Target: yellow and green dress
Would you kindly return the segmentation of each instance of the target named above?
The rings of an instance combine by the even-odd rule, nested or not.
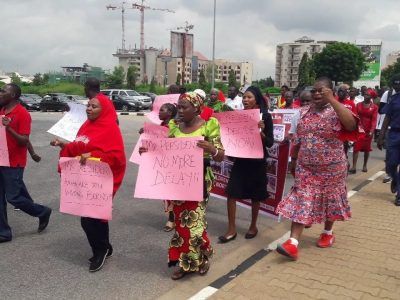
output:
[[[177,264],[186,272],[194,272],[199,270],[199,266],[202,264],[204,257],[208,258],[214,253],[207,233],[206,208],[208,201],[209,193],[211,189],[214,178],[210,165],[211,155],[204,153],[204,190],[203,201],[173,201],[173,211],[175,218],[175,232],[169,246],[169,266],[173,266]],[[223,150],[223,147],[220,138],[220,127],[217,119],[211,118],[198,129],[191,133],[184,133],[180,130],[178,124],[172,119],[169,124],[170,132],[170,137],[178,138],[187,137],[203,137],[217,148]]]

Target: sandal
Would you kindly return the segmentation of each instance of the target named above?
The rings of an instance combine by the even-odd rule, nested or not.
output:
[[[190,272],[186,272],[181,268],[180,268],[174,272],[173,273],[171,276],[172,281],[173,280],[177,280],[181,279],[189,273]]]
[[[365,166],[362,170],[362,172],[368,172],[368,170]]]
[[[163,229],[165,232],[169,232],[173,230],[175,226],[175,223],[170,221],[167,221],[167,222]]]
[[[209,261],[207,257],[204,257],[203,263],[199,266],[199,275],[203,276],[206,275],[209,270],[210,266],[210,265]]]

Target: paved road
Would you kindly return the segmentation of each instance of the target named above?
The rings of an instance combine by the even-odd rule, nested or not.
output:
[[[153,299],[173,290],[179,291],[186,282],[186,287],[194,291],[209,284],[213,279],[217,278],[281,234],[288,228],[286,223],[278,224],[269,218],[261,217],[259,223],[260,236],[252,241],[245,241],[243,236],[247,229],[250,218],[249,210],[238,207],[237,223],[239,236],[234,242],[224,245],[216,244],[217,236],[225,232],[226,222],[225,202],[217,199],[210,201],[208,213],[209,232],[216,249],[216,255],[209,275],[205,277],[193,276],[188,287],[186,279],[182,282],[175,282],[169,279],[172,270],[167,268],[167,247],[171,234],[163,232],[162,228],[166,220],[161,202],[136,199],[132,196],[137,173],[137,166],[129,163],[123,184],[114,201],[113,220],[110,224],[111,230],[110,236],[115,252],[114,256],[108,260],[102,271],[92,274],[88,272],[88,259],[91,255],[90,249],[80,225],[79,218],[59,213],[59,176],[57,172],[58,151],[47,145],[53,136],[45,132],[61,117],[61,113],[33,113],[33,132],[30,138],[36,150],[42,157],[42,162],[36,164],[31,159],[25,173],[25,181],[35,201],[52,207],[54,212],[47,230],[41,234],[36,233],[38,221],[18,211],[8,208],[9,222],[13,229],[13,242],[1,244],[0,269],[0,299]],[[120,116],[120,125],[124,135],[126,151],[129,156],[138,137],[137,132],[144,120],[143,116]],[[375,151],[371,156],[370,171],[383,156]],[[367,174],[358,174],[350,179],[352,186],[363,179]]]

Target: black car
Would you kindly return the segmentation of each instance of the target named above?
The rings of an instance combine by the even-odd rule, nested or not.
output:
[[[141,95],[150,97],[152,102],[153,104],[154,102],[154,101],[157,96],[156,94],[149,92],[139,92]]]
[[[136,111],[140,111],[142,108],[142,104],[141,102],[134,99],[133,99],[118,95],[112,95],[112,99],[111,99],[116,110],[121,110],[125,112],[132,111],[132,110]]]
[[[42,101],[42,97],[36,94],[22,94],[22,96],[26,96],[31,98],[33,99],[38,103],[40,103]]]
[[[34,99],[23,94],[22,94],[19,99],[20,102],[22,106],[23,106],[29,111],[39,111],[40,109],[39,102],[38,102]]]
[[[68,98],[62,95],[56,95],[52,96],[48,95],[43,98],[43,99],[40,104],[40,109],[43,113],[49,110],[58,111],[69,111],[69,108],[68,103],[72,101],[68,99]]]

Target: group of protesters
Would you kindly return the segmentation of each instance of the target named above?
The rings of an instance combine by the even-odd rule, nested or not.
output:
[[[295,177],[294,185],[278,206],[277,211],[280,215],[292,221],[290,238],[278,246],[277,251],[295,261],[298,257],[298,243],[304,227],[324,223],[324,228],[317,242],[317,246],[323,248],[332,246],[334,242],[333,226],[335,221],[342,221],[351,218],[351,212],[347,197],[346,176],[355,171],[358,152],[369,153],[377,118],[378,109],[372,101],[372,89],[361,90],[362,101],[354,104],[355,90],[346,85],[340,85],[336,92],[330,79],[323,77],[316,80],[311,90],[302,91],[296,100],[287,87],[282,87],[282,94],[278,101],[280,108],[299,109],[292,122],[291,135],[291,158],[292,172]],[[264,158],[231,158],[233,165],[226,191],[228,222],[226,232],[218,238],[220,243],[228,243],[237,237],[235,221],[237,199],[251,199],[251,222],[244,238],[251,239],[258,235],[257,219],[261,202],[268,198],[266,169],[267,149],[274,143],[272,118],[268,110],[268,100],[256,86],[249,86],[240,91],[235,87],[230,87],[227,100],[222,92],[215,89],[211,90],[208,97],[202,89],[189,92],[171,86],[168,93],[181,93],[177,104],[165,104],[160,108],[159,115],[161,126],[168,127],[170,138],[195,137],[205,137],[196,144],[204,153],[203,201],[177,201],[171,198],[165,201],[169,219],[163,230],[175,230],[169,245],[169,266],[178,266],[171,276],[175,281],[190,273],[207,274],[213,249],[207,233],[206,209],[214,177],[211,167],[211,160],[218,162],[224,160],[225,152],[221,141],[220,124],[213,114],[239,110],[257,109],[263,115],[257,125],[264,150]],[[0,243],[11,241],[12,235],[7,220],[6,202],[39,219],[38,232],[43,231],[49,223],[51,209],[33,202],[23,182],[23,174],[26,163],[31,121],[30,116],[18,101],[21,91],[16,84],[8,84],[0,90],[0,99],[2,124],[5,128],[10,166],[0,166]],[[125,174],[126,162],[123,139],[117,120],[117,115],[111,101],[100,92],[100,82],[90,77],[85,84],[85,95],[90,99],[86,110],[88,118],[79,130],[74,141],[69,143],[59,139],[52,140],[50,144],[60,148],[60,157],[78,157],[82,164],[94,158],[109,164],[113,174],[113,197],[120,187]],[[399,172],[400,114],[396,112],[400,107],[400,74],[393,78],[393,92],[387,96],[387,104],[381,113],[385,115],[377,146],[382,147],[386,138],[387,158],[387,171],[392,179],[392,190],[397,191],[396,205],[400,205]],[[82,216],[81,223],[92,250],[89,271],[94,272],[102,268],[106,259],[114,253],[109,237],[108,221]],[[354,152],[353,167],[349,167],[346,151],[350,142],[354,142]],[[362,171],[366,172],[368,157],[366,153]],[[145,156],[148,149],[140,146],[139,153]]]

